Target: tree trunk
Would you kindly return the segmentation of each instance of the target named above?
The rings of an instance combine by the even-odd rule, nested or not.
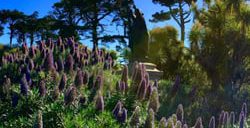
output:
[[[34,41],[34,35],[35,34],[31,33],[30,38],[30,46],[32,46]]]
[[[179,3],[180,16],[180,20],[181,34],[181,40],[184,44],[185,36],[185,21],[183,11],[183,9],[180,1]]]
[[[92,30],[92,34],[93,48],[94,49],[98,48],[98,34],[97,36],[98,22],[99,22],[98,19],[98,12],[96,4],[95,5],[93,22]]]
[[[13,30],[11,28],[10,33],[10,48],[12,48],[12,44],[13,34]]]

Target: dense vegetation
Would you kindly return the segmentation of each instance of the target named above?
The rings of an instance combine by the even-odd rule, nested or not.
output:
[[[189,104],[185,98],[187,86],[180,90],[180,79],[178,76],[173,84],[163,81],[159,82],[150,80],[143,64],[135,62],[132,68],[131,78],[129,75],[127,66],[122,66],[122,72],[117,74],[119,67],[113,58],[117,58],[115,54],[104,49],[89,51],[86,46],[81,45],[72,38],[63,40],[60,38],[55,42],[49,40],[46,42],[41,42],[39,45],[28,48],[25,44],[20,48],[13,49],[2,56],[1,69],[1,82],[3,83],[1,87],[1,114],[0,119],[2,123],[1,127],[70,127],[81,127],[83,126],[94,127],[152,127],[156,126],[163,127],[187,127],[187,124],[199,128],[208,123],[203,122],[200,116],[194,125],[191,119],[184,118],[184,114],[190,116],[189,112],[196,114],[197,110],[188,110],[184,112],[184,108],[182,104],[176,105],[174,100],[183,100],[184,105]],[[223,111],[221,112],[218,125],[228,126],[247,125],[247,106],[243,103],[241,113]],[[213,128],[215,125],[215,118],[213,116],[209,124]],[[176,113],[172,115],[164,115],[164,111]],[[176,95],[179,90],[181,97]],[[238,121],[235,117],[240,116]],[[177,108],[176,112],[172,111]],[[169,117],[166,121],[167,116]]]
[[[143,15],[132,0],[74,0],[62,0],[54,4],[53,9],[47,16],[38,17],[38,12],[28,15],[16,10],[0,10],[0,35],[4,34],[5,27],[9,28],[10,46],[0,46],[0,83],[0,127],[116,127],[139,127],[182,128],[191,127],[200,128],[204,127],[215,128],[247,128],[250,121],[248,117],[250,84],[250,11],[249,2],[242,0],[204,0],[203,5],[199,5],[196,0],[186,0],[180,1],[172,0],[152,0],[153,3],[166,7],[168,9],[153,14],[150,22],[160,22],[172,19],[180,26],[180,37],[178,30],[172,26],[158,27],[148,31]],[[151,79],[144,64],[137,60],[155,63],[163,73],[162,79],[157,80]],[[98,47],[99,43],[112,43],[117,42],[117,52]],[[94,48],[90,49],[81,42],[84,39],[90,39]],[[110,33],[109,29],[114,27],[118,30],[122,30],[122,33]],[[193,27],[187,32],[186,24],[193,21]],[[11,45],[15,37],[19,44]],[[187,39],[191,47],[184,47]],[[127,63],[119,63],[119,59]]]

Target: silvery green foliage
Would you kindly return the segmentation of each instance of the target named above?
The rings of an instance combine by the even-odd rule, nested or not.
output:
[[[155,118],[155,116],[154,118],[155,114],[153,110],[154,109],[149,109],[148,113],[144,126],[144,128],[154,128],[154,124]]]

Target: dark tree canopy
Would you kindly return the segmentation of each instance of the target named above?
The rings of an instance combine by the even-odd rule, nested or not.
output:
[[[12,40],[14,36],[14,25],[24,17],[24,14],[22,12],[15,10],[1,10],[0,13],[0,20],[2,24],[8,24],[8,29],[11,31],[9,32],[10,38],[10,47],[12,47]]]
[[[196,2],[198,0],[152,0],[154,4],[159,4],[168,8],[168,10],[162,10],[159,12],[157,12],[151,16],[153,16],[153,19],[149,20],[152,22],[160,22],[164,21],[169,20],[172,18],[174,19],[176,23],[180,26],[181,30],[181,41],[183,41],[184,43],[185,37],[185,24],[191,21],[191,6],[192,2]]]

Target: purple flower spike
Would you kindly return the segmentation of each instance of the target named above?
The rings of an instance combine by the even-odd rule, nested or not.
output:
[[[26,75],[24,74],[21,80],[20,84],[21,94],[25,95],[25,97],[28,93],[28,84],[26,79]]]
[[[215,128],[215,118],[216,117],[212,116],[209,123],[209,128]]]
[[[42,95],[42,97],[46,95],[46,85],[44,81],[42,81],[44,80],[40,81],[39,86],[39,91],[41,97]]]
[[[79,69],[78,68],[77,73],[75,79],[75,84],[77,88],[81,87],[83,84],[83,72]]]
[[[244,111],[241,111],[239,118],[239,128],[244,128],[245,118]]]
[[[118,114],[121,110],[123,105],[122,104],[120,101],[118,101],[115,107],[112,112],[115,117],[116,118],[117,118]]]
[[[125,123],[127,119],[127,111],[124,107],[121,111],[120,110],[117,116],[117,121],[120,123]]]
[[[244,112],[244,116],[246,119],[247,115],[247,104],[245,103],[243,103],[242,108],[241,112],[242,111]]]
[[[104,110],[104,101],[103,97],[100,93],[100,91],[96,99],[95,106],[97,111],[99,111],[103,112]]]
[[[203,128],[202,119],[200,116],[199,118],[197,118],[194,128]]]
[[[77,93],[77,91],[75,87],[73,86],[72,86],[68,88],[65,94],[64,99],[65,105],[67,105],[71,104],[75,101]]]
[[[138,99],[143,100],[145,98],[147,86],[146,84],[146,80],[144,78],[141,82],[140,86],[137,92],[137,95]]]
[[[232,127],[235,123],[235,114],[236,113],[232,112],[230,114],[229,120],[230,118],[230,124]]]

